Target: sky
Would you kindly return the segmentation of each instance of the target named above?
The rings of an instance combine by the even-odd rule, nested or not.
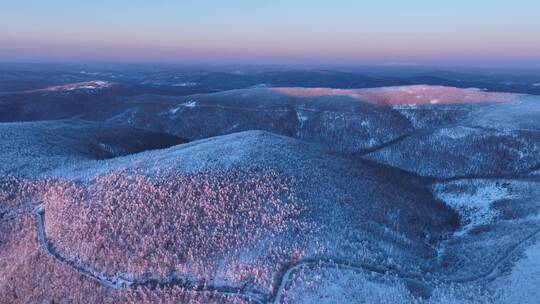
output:
[[[179,63],[320,64],[459,65],[496,65],[515,66],[540,65],[540,1],[536,0],[376,0],[103,0],[85,1],[61,0],[0,0],[0,62],[174,62]]]

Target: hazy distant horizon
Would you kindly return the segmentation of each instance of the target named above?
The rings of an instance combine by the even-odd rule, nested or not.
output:
[[[0,61],[0,69],[5,69],[16,70],[23,67],[27,69],[48,69],[56,67],[66,68],[95,69],[128,69],[132,68],[149,69],[178,69],[199,70],[203,69],[218,70],[245,69],[276,70],[321,70],[364,71],[376,71],[380,70],[397,71],[430,71],[477,72],[517,72],[521,73],[534,72],[535,74],[540,71],[540,63],[536,64],[502,64],[498,65],[466,64],[397,64],[387,63],[325,63],[321,62],[307,63],[261,63],[255,62],[251,63],[233,62],[201,61],[111,61],[101,61],[79,60],[77,61]]]
[[[338,2],[297,0],[293,1],[280,0],[268,2],[240,0],[224,1],[113,1],[74,2],[65,0],[32,1],[4,1],[0,15],[0,62],[70,63],[99,62],[135,62],[187,64],[314,64],[379,65],[506,66],[540,66],[540,23],[536,15],[540,10],[540,1],[524,0],[518,3],[500,0],[456,1],[445,3],[421,0],[376,2],[343,0]]]

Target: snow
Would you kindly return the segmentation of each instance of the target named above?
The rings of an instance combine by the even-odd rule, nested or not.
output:
[[[390,87],[363,89],[344,89],[322,88],[310,88],[288,87],[272,88],[271,90],[278,93],[299,98],[315,98],[325,96],[337,96],[348,97],[369,103],[382,106],[393,105],[422,104],[450,104],[508,102],[513,101],[521,95],[516,94],[504,93],[486,92],[476,88],[464,89],[452,87],[419,85],[408,86]]]
[[[306,115],[300,111],[297,111],[297,118],[299,122],[303,124],[304,123],[310,118],[308,117],[310,116]]]
[[[178,87],[191,87],[199,85],[199,83],[195,82],[185,82],[181,83],[174,84],[171,86]]]
[[[176,114],[182,107],[183,106],[179,106],[177,107],[172,108],[168,111],[172,114]]]
[[[43,89],[41,91],[65,91],[86,90],[96,90],[108,88],[112,87],[114,84],[106,81],[97,80],[93,81],[92,81],[77,83],[55,86]]]
[[[473,228],[478,226],[492,223],[500,213],[491,206],[493,202],[504,199],[510,199],[514,196],[509,189],[499,184],[486,182],[487,183],[475,182],[472,187],[470,179],[461,181],[451,182],[447,184],[434,184],[433,189],[434,195],[456,211],[460,216],[463,226],[461,230],[456,232],[457,236],[463,235]]]
[[[516,263],[507,277],[498,278],[493,284],[499,297],[498,303],[505,304],[521,303],[524,304],[537,304],[540,297],[540,290],[538,285],[540,277],[540,242],[527,248],[524,253],[525,257],[521,259]]]
[[[71,164],[107,157],[127,154],[131,149],[147,149],[146,144],[150,143],[150,138],[155,138],[160,134],[113,124],[99,124],[81,120],[73,119],[71,120],[10,123],[0,123],[0,178],[7,175],[28,176],[38,177],[50,170]],[[119,141],[115,136],[122,137]]]
[[[310,270],[302,269],[294,274],[294,278],[291,287],[283,293],[283,303],[297,303],[301,304],[322,303],[411,303],[416,301],[409,293],[402,283],[395,279],[387,279],[380,276],[348,269],[330,268],[319,268],[321,269]]]
[[[462,139],[475,135],[479,135],[483,133],[477,129],[472,128],[463,126],[457,126],[459,127],[449,128],[443,128],[437,129],[434,133],[435,137],[439,136],[454,140]]]
[[[190,101],[182,105],[185,107],[189,108],[193,108],[197,106],[197,105],[196,101]]]
[[[529,174],[532,176],[540,176],[540,169],[535,171],[534,171]]]
[[[429,231],[450,230],[444,226],[446,216],[454,216],[440,207],[436,201],[429,201],[429,193],[423,194],[428,201],[416,198],[424,190],[387,186],[394,178],[370,168],[325,152],[318,146],[287,137],[253,130],[189,143],[164,150],[144,152],[126,157],[77,165],[72,174],[64,170],[62,176],[72,181],[73,174],[91,176],[89,186],[70,188],[105,196],[87,201],[100,201],[102,206],[121,206],[129,211],[118,215],[128,222],[145,223],[154,221],[148,214],[165,218],[174,215],[187,220],[196,218],[181,202],[189,201],[190,206],[196,209],[198,200],[204,199],[204,189],[218,189],[217,183],[220,183],[218,196],[210,196],[212,204],[204,203],[204,208],[213,219],[205,224],[213,228],[219,219],[218,227],[225,227],[221,222],[225,217],[229,223],[234,218],[235,209],[228,205],[226,211],[213,212],[218,207],[216,199],[223,196],[226,190],[243,184],[234,183],[224,172],[236,172],[238,168],[261,167],[263,172],[280,172],[280,176],[294,178],[299,177],[298,184],[288,185],[283,197],[294,197],[296,193],[305,193],[305,200],[298,201],[298,206],[305,210],[306,217],[289,216],[278,222],[272,220],[272,214],[261,213],[264,220],[252,222],[252,217],[258,214],[256,206],[242,206],[249,193],[238,193],[233,205],[236,206],[237,221],[246,221],[241,227],[243,231],[257,224],[256,236],[250,244],[239,241],[216,252],[223,255],[224,261],[216,261],[215,268],[223,269],[219,276],[212,270],[214,264],[206,259],[206,254],[194,254],[191,259],[195,264],[178,266],[180,258],[165,252],[167,260],[177,259],[178,261],[170,265],[181,269],[176,270],[208,280],[229,278],[231,282],[243,281],[239,279],[256,279],[258,288],[265,290],[273,288],[269,279],[274,278],[282,263],[294,262],[303,257],[314,257],[315,251],[331,255],[346,256],[352,260],[376,259],[374,251],[378,249],[386,253],[388,258],[383,261],[372,262],[403,264],[403,268],[416,262],[399,262],[406,257],[417,256],[416,243],[424,244],[424,232],[412,232],[418,229],[433,226]],[[99,210],[89,210],[86,206],[91,204],[74,204],[70,202],[83,202],[76,196],[73,197],[67,191],[47,202],[48,209],[57,208],[54,214],[51,212],[50,227],[59,230],[54,235],[56,240],[65,239],[64,251],[86,254],[86,251],[76,249],[84,245],[78,240],[67,242],[68,235],[60,223],[71,222],[84,224],[90,221],[80,214],[89,211],[101,223],[109,225],[111,217]],[[264,223],[298,222],[309,230],[266,230]],[[183,238],[199,233],[198,237],[206,239],[228,231],[218,231],[207,235],[203,223],[193,223],[190,234],[184,233]],[[413,203],[415,211],[426,209],[422,219],[415,218],[416,223],[423,222],[412,226],[406,224],[413,211],[410,207]],[[179,189],[179,181],[189,196],[184,199],[164,196],[166,193],[181,195],[182,192],[170,191],[166,189]],[[207,170],[218,176],[202,180],[192,173]],[[113,260],[112,255],[96,257],[90,254],[86,259],[97,259],[92,264]],[[269,209],[278,211],[287,206],[286,212],[294,211],[286,200]],[[259,171],[243,175],[248,182],[260,180]],[[122,239],[138,230],[124,225],[121,231]],[[122,175],[125,170],[134,170],[144,175],[127,178]],[[368,208],[373,203],[366,193],[379,197],[377,204],[380,208]],[[243,248],[251,248],[254,255],[251,261],[244,261],[242,257],[248,256]],[[260,199],[265,183],[256,183],[255,193]],[[234,239],[247,237],[229,228],[228,233],[234,233]],[[200,247],[193,241],[185,247],[192,251]],[[109,198],[134,195],[121,201],[109,200]],[[141,273],[149,269],[141,263],[136,272]],[[159,172],[173,172],[172,177],[159,175]],[[171,233],[161,233],[159,239],[165,240]],[[98,240],[110,244],[112,236]],[[366,246],[366,239],[373,239],[373,245]],[[272,200],[264,200],[265,206],[271,206]],[[325,190],[325,185],[332,185],[332,191]],[[94,225],[72,227],[70,229],[95,226]],[[402,254],[413,247],[411,254]],[[117,271],[123,271],[126,267],[117,267]],[[355,199],[354,205],[349,204],[352,197]],[[94,246],[90,241],[83,246]],[[401,244],[407,244],[407,249],[402,249]],[[273,232],[268,237],[265,231]],[[114,258],[123,259],[123,254]]]
[[[185,103],[179,105],[170,109],[169,111],[171,114],[175,114],[180,110],[183,108],[194,108],[197,106],[197,102],[192,100]]]
[[[79,72],[81,73],[80,74],[95,76],[97,76],[101,74],[100,72],[90,72],[83,70]]]
[[[429,300],[419,301],[412,293],[414,289],[392,271],[377,273],[345,267],[354,263],[416,274],[444,281],[447,268],[439,270],[431,258],[465,251],[470,259],[455,259],[467,275],[483,270],[480,262],[503,252],[503,238],[514,238],[512,223],[531,230],[540,217],[536,204],[538,186],[530,181],[475,179],[443,181],[434,184],[429,192],[422,184],[425,180],[391,167],[358,161],[357,155],[335,153],[340,145],[373,146],[388,144],[429,132],[431,138],[420,138],[390,152],[406,160],[408,150],[421,163],[431,163],[445,171],[457,167],[480,168],[475,174],[483,176],[492,172],[483,162],[502,167],[496,156],[519,158],[515,163],[536,164],[526,155],[536,153],[525,141],[514,140],[505,153],[493,149],[506,143],[501,138],[527,138],[522,129],[518,135],[497,130],[492,140],[478,143],[489,148],[489,153],[452,142],[474,142],[490,135],[489,131],[469,124],[478,116],[469,116],[466,125],[451,120],[446,127],[407,129],[407,111],[398,114],[393,109],[413,110],[419,108],[431,118],[447,108],[438,104],[493,101],[504,102],[512,95],[442,87],[413,86],[409,87],[357,90],[292,88],[292,94],[307,98],[332,95],[346,97],[317,100],[286,98],[263,89],[174,97],[174,103],[160,103],[158,112],[136,110],[147,115],[144,123],[162,125],[161,118],[172,118],[166,128],[181,135],[201,129],[206,133],[187,136],[195,141],[165,149],[134,154],[134,145],[157,135],[130,129],[119,129],[113,137],[114,127],[93,122],[62,126],[59,121],[4,124],[0,126],[0,172],[25,172],[36,178],[49,178],[36,192],[47,213],[46,228],[56,249],[69,261],[76,261],[116,288],[126,285],[132,280],[147,277],[166,283],[175,278],[194,280],[215,286],[245,286],[245,293],[270,297],[275,290],[288,303],[463,303],[465,298],[478,303],[494,303],[483,299],[474,282],[463,284],[472,289],[461,298],[460,289],[447,285],[439,286]],[[501,291],[500,303],[521,303],[540,297],[533,283],[539,276],[540,247],[531,245],[523,254],[509,257],[516,267],[507,269],[507,277],[497,277],[493,288]],[[94,90],[112,85],[105,81],[93,81],[50,88],[54,90]],[[327,258],[346,261],[337,267],[305,267],[304,261]],[[12,198],[19,188],[0,183],[0,204]],[[219,132],[244,130],[248,128],[264,128],[287,135],[296,134],[301,140],[264,131],[248,131],[216,137]],[[459,247],[433,245],[428,240],[471,241]],[[29,280],[46,272],[27,270],[25,276],[15,275],[16,282],[25,290],[21,280]],[[14,256],[29,243],[17,240],[5,251]],[[30,264],[21,263],[7,266],[12,272],[0,271],[5,278]],[[461,215],[462,229],[447,238],[455,230],[457,217],[442,202]],[[277,124],[295,122],[294,128],[280,130],[263,124]],[[500,235],[487,234],[483,229],[470,230],[487,224]],[[438,148],[432,153],[422,152],[421,143]],[[276,287],[276,277],[290,271],[290,275]],[[380,123],[397,125],[398,132],[384,128]],[[34,192],[15,196],[26,201]],[[393,107],[375,107],[357,100]],[[178,247],[173,250],[166,250],[172,242]],[[486,238],[490,246],[481,247]],[[311,132],[319,137],[304,137]],[[477,251],[480,258],[468,253]],[[538,136],[530,139],[536,145]]]

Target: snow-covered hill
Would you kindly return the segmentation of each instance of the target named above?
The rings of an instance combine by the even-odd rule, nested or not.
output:
[[[413,86],[355,90],[319,88],[255,88],[179,97],[121,92],[109,84],[84,83],[49,90],[0,95],[0,261],[0,302],[26,302],[75,301],[247,303],[380,303],[534,303],[537,247],[540,238],[539,171],[540,161],[540,97],[437,86]]]
[[[158,133],[121,125],[109,124],[100,124],[93,122],[74,119],[70,120],[10,123],[0,123],[0,176],[37,177],[52,169],[59,168],[71,163],[80,163],[87,160],[105,159],[153,149],[157,149],[167,147],[185,142],[185,140],[171,135]]]

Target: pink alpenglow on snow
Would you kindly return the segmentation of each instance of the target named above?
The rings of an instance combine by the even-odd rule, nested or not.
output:
[[[326,96],[341,96],[353,98],[373,104],[382,106],[391,105],[413,105],[436,104],[453,104],[503,102],[510,102],[516,100],[519,94],[490,92],[472,88],[468,89],[440,86],[416,85],[414,86],[390,87],[367,89],[343,89],[321,88],[297,88],[293,87],[271,88],[272,91],[282,94],[302,98],[314,98]]]

